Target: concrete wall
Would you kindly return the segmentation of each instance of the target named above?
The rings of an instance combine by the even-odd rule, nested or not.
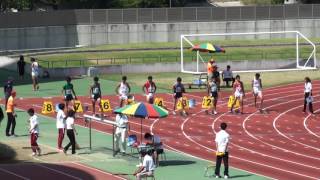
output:
[[[120,44],[132,43],[151,42],[171,42],[180,41],[180,34],[214,33],[249,32],[276,31],[282,31],[297,30],[309,37],[320,37],[320,19],[292,19],[288,20],[268,20],[246,21],[200,22],[166,23],[129,24],[109,24],[87,25],[53,26],[42,27],[12,28],[0,29],[0,50],[29,49],[42,48],[73,47],[77,45],[83,45]],[[253,39],[270,38],[270,35],[255,35],[257,36],[241,36],[236,38],[246,38]],[[294,37],[291,35],[271,35],[273,37]],[[220,39],[226,39],[226,37],[221,36]],[[228,36],[229,39],[234,37]]]
[[[122,65],[100,66],[96,67],[99,74],[106,74],[117,73],[121,74],[136,73],[149,73],[172,72],[180,72],[180,63],[157,63],[153,64],[140,64]],[[232,69],[236,71],[247,70],[254,70],[261,69],[263,70],[285,68],[294,68],[295,62],[291,60],[277,60],[273,61],[238,61],[224,62],[218,63],[221,71],[226,68],[227,65],[231,65]],[[52,77],[78,76],[83,75],[88,75],[88,67],[78,67],[74,68],[55,68],[47,69]],[[187,69],[191,69],[196,66],[194,63],[189,63],[185,65]],[[203,66],[203,71],[205,71],[205,66]]]

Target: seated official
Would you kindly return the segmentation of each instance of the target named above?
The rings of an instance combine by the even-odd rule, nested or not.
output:
[[[153,158],[156,164],[159,165],[159,162],[158,155],[164,152],[162,143],[160,137],[156,135],[153,135],[149,133],[145,133],[144,138],[146,142],[146,145],[149,145],[153,147]]]
[[[227,69],[225,70],[223,70],[222,75],[223,82],[224,80],[226,84],[226,87],[230,87],[229,83],[231,80],[232,84],[231,85],[232,87],[235,80],[233,77],[233,72],[231,70],[231,66],[229,65],[227,65]]]
[[[137,177],[136,178],[137,180],[141,180],[143,178],[149,177],[153,177],[154,175],[155,166],[154,163],[153,159],[151,155],[152,155],[152,151],[142,151],[141,153],[141,157],[143,157],[143,161],[142,166],[141,166],[137,169],[133,175]]]

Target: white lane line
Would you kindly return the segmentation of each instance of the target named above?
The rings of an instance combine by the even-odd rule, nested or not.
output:
[[[245,159],[235,156],[230,156],[230,157],[244,161],[248,162],[262,166],[267,167],[269,168],[278,170],[292,174],[298,175],[304,177],[306,177],[312,179],[319,179],[315,177],[314,177],[299,173],[288,170],[282,169],[281,168],[268,165],[267,165],[264,163],[259,163],[255,161],[250,161],[252,160]],[[188,136],[184,131],[184,125],[188,120],[189,119],[185,120],[181,126],[181,129],[185,137],[191,141],[192,142],[198,145],[196,149],[201,147],[211,151],[215,152],[215,150],[201,144],[192,139],[192,137]],[[255,152],[253,153],[263,154],[258,152],[244,148],[242,148],[249,152]],[[275,157],[270,156],[266,155],[269,157],[273,158]],[[277,159],[282,160],[281,158],[274,158]],[[290,162],[290,161],[282,159],[285,161]],[[302,165],[304,164],[298,163],[296,163]],[[292,162],[295,163],[297,162]],[[313,166],[308,166],[311,167]]]
[[[305,129],[311,134],[319,138],[320,138],[320,136],[315,133],[309,129],[307,125],[307,120],[308,122],[309,117],[311,117],[311,114],[309,114],[304,120],[303,122],[304,126]],[[316,112],[320,111],[320,110],[316,110],[318,111],[314,111]]]
[[[283,133],[277,128],[276,124],[277,122],[280,118],[281,117],[285,114],[286,114],[291,111],[295,110],[302,107],[304,105],[299,105],[301,106],[297,106],[293,108],[288,109],[288,110],[283,112],[276,117],[273,122],[273,126],[274,128],[277,132],[279,134],[289,140],[304,146],[317,150],[320,150],[320,149],[313,146],[308,145],[304,143],[298,142],[300,141],[295,141],[295,140],[290,138]],[[304,141],[305,141],[305,138],[303,137],[299,138]],[[315,101],[314,103],[320,102],[320,101]]]
[[[169,148],[173,151],[186,156],[202,160],[209,162],[212,162],[212,160],[210,160],[198,157],[199,156],[190,155],[192,154],[186,153],[184,152],[174,148],[166,144],[164,145]],[[251,171],[238,168],[234,167],[230,166],[235,169],[240,170],[247,172],[251,174],[254,174],[258,176],[265,177],[269,179],[275,179],[275,178],[270,177],[257,173]],[[157,120],[153,122],[150,127],[150,132],[153,133],[154,125],[160,120]],[[211,151],[209,148],[208,150],[211,152]],[[237,157],[233,156],[231,157],[235,157],[235,158]],[[213,136],[213,133],[209,133],[212,134]]]
[[[83,180],[84,179],[71,175],[59,170],[48,167],[41,164],[35,164],[33,165],[38,166],[52,171],[56,172],[56,173],[64,175],[70,178],[79,180]]]
[[[296,152],[283,148],[280,147],[263,141],[263,140],[257,138],[246,129],[246,124],[248,120],[249,122],[251,115],[252,117],[255,113],[258,113],[258,111],[255,111],[257,112],[251,114],[245,118],[245,119],[242,126],[247,135],[248,135],[254,139],[255,139],[260,142],[270,146],[271,147],[277,148],[281,150],[287,150],[291,153],[297,155],[302,156],[307,158],[320,160],[320,158],[319,158],[312,156]],[[297,101],[301,101],[303,99],[301,98],[299,99],[298,99],[287,101],[282,103],[274,104],[265,108],[266,109],[273,107],[278,106],[285,104],[286,104]]]
[[[77,165],[80,166],[81,166],[88,169],[93,170],[97,172],[101,172],[100,173],[113,176],[123,180],[126,180],[126,178],[122,178],[124,177],[114,175],[111,173],[106,172],[92,167],[88,166],[78,163],[72,163]]]
[[[31,180],[31,179],[24,177],[20,175],[7,170],[0,167],[0,171],[7,173],[11,175],[15,176],[24,180]]]

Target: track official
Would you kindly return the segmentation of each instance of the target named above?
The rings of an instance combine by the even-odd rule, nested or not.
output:
[[[227,125],[227,124],[223,122],[220,126],[221,130],[216,134],[215,143],[216,141],[216,167],[215,172],[216,178],[221,178],[220,173],[220,169],[222,160],[223,160],[225,169],[224,170],[224,178],[227,179],[229,178],[229,174],[228,169],[229,169],[228,158],[229,158],[228,153],[228,147],[230,136],[226,131]]]

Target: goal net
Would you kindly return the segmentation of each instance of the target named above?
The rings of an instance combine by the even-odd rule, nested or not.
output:
[[[233,71],[238,72],[253,72],[276,71],[304,70],[309,69],[316,69],[316,45],[304,35],[298,31],[278,31],[276,32],[260,32],[238,33],[205,34],[197,34],[181,35],[181,72],[196,74],[206,73],[207,62],[212,58],[216,61],[220,70],[225,69],[226,65],[231,65]],[[191,48],[210,43],[216,46],[225,49],[225,53],[218,52],[214,53],[204,52]]]

